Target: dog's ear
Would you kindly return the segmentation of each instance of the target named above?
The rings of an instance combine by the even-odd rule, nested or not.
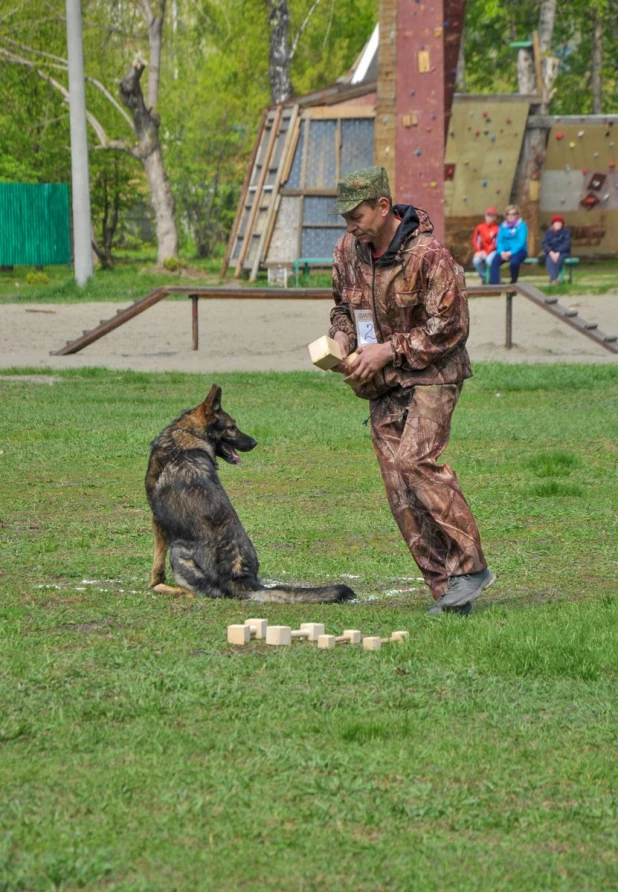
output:
[[[219,412],[221,409],[221,386],[213,385],[203,403],[204,410],[207,414]]]

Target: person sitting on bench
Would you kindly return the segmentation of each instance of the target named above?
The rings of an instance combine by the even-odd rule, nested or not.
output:
[[[543,253],[539,259],[545,264],[551,286],[559,283],[560,274],[566,259],[571,254],[571,234],[565,226],[565,221],[563,215],[557,214],[552,217],[550,227],[545,234],[542,241],[542,249]]]
[[[492,261],[496,250],[496,239],[499,227],[496,222],[497,212],[494,206],[486,208],[484,222],[477,225],[472,238],[472,244],[474,249],[474,253],[472,259],[472,263],[481,280],[481,284],[485,284],[486,278],[486,272]]]
[[[516,283],[518,278],[520,266],[527,256],[527,243],[528,231],[526,223],[521,219],[519,208],[515,205],[508,205],[505,212],[505,219],[501,224],[497,235],[496,252],[490,265],[490,284],[500,284],[500,267],[502,263],[509,262],[511,273],[511,283]]]

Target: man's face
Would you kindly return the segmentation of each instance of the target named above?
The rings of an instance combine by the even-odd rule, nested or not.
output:
[[[346,223],[348,233],[352,234],[362,243],[372,243],[383,229],[387,219],[389,207],[388,199],[379,199],[374,208],[367,202],[363,202],[351,211],[342,215]]]
[[[485,223],[489,225],[495,223],[496,219],[496,216],[492,214],[485,214]]]

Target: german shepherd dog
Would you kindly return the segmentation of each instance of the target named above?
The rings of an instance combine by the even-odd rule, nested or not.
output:
[[[234,509],[218,477],[216,459],[220,458],[231,464],[240,464],[239,452],[250,452],[257,445],[255,440],[238,429],[233,418],[221,408],[221,388],[213,385],[204,401],[196,407],[187,411],[165,428],[152,443],[145,484],[148,500],[152,511],[155,545],[150,587],[159,592],[233,598],[252,601],[286,603],[343,601],[354,597],[353,590],[343,584],[312,588],[289,586],[264,587],[259,579],[257,554]],[[168,549],[176,587],[165,585],[165,563]]]

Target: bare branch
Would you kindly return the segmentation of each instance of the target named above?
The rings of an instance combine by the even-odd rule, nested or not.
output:
[[[113,106],[123,117],[132,129],[133,131],[133,122],[131,118],[114,97],[109,92],[103,84],[96,79],[86,75],[85,80],[90,83],[102,92],[103,94]]]
[[[334,11],[336,0],[331,0],[331,5],[329,14],[329,18],[325,34],[322,45],[323,50],[325,48],[330,32],[334,15]]]
[[[33,48],[16,42],[7,38],[5,41],[15,47],[17,47],[26,53],[54,60],[56,62],[45,62],[46,68],[52,68],[66,72],[68,69],[67,61],[61,57],[52,54],[37,50]],[[128,124],[131,129],[133,129],[133,123],[131,118],[116,99],[109,92],[101,82],[92,77],[86,76],[85,80],[100,90],[113,107],[119,112]],[[14,54],[13,61],[17,64],[29,65],[32,69],[36,68],[36,64],[32,61]],[[43,73],[39,72],[40,76],[43,77]]]
[[[298,31],[290,49],[289,58],[290,62],[294,58],[299,41],[307,26],[315,10],[321,1],[322,0],[314,0],[314,1]]]
[[[140,0],[140,5],[144,19],[148,27],[150,27],[153,20],[154,16],[152,9],[148,0]]]
[[[69,92],[67,88],[44,71],[36,66],[36,64],[5,49],[0,46],[0,56],[2,56],[12,63],[22,65],[30,69],[36,73],[38,77],[45,81],[55,88],[62,96],[65,102],[69,105]],[[101,147],[109,147],[109,140],[102,125],[91,113],[86,112],[86,116],[89,123],[101,143]]]
[[[65,69],[68,68],[68,64],[65,58],[54,55],[17,42],[8,38],[3,38],[3,42],[23,52],[36,56],[41,56],[45,58],[53,60],[55,63],[59,63],[56,67],[64,66]]]

